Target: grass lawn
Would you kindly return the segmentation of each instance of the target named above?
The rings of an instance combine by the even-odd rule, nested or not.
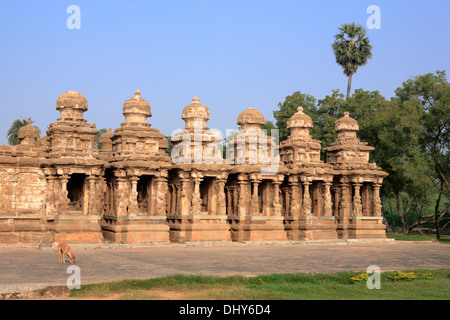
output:
[[[413,233],[408,235],[387,233],[387,237],[390,238],[397,240],[408,241],[438,241],[436,238],[435,234],[428,234],[422,235],[416,232]],[[441,240],[440,238],[439,243],[444,244],[450,244],[450,235],[441,235]]]
[[[365,273],[351,271],[332,274],[294,274],[266,275],[250,277],[240,276],[217,277],[211,276],[195,276],[177,275],[141,280],[128,280],[86,285],[79,290],[71,290],[71,298],[104,299],[109,297],[113,299],[153,300],[157,299],[196,300],[312,300],[326,299],[331,300],[373,299],[378,300],[425,300],[450,299],[450,268],[445,269],[425,270],[411,270],[398,273],[392,272],[381,272],[381,289],[367,289],[366,280],[354,284],[351,279]]]

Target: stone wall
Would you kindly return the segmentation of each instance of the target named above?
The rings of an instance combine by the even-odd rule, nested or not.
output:
[[[39,138],[38,130],[29,123],[19,133],[21,144],[16,146],[0,146],[0,244],[49,244],[55,241],[64,240],[70,243],[99,243],[104,242],[127,243],[205,241],[262,241],[360,239],[385,238],[385,228],[381,215],[380,187],[387,174],[373,163],[369,163],[369,153],[374,149],[357,138],[358,124],[347,112],[334,126],[339,137],[326,150],[328,159],[326,163],[320,160],[321,143],[309,135],[313,120],[300,107],[288,122],[289,138],[278,146],[261,128],[265,121],[263,115],[254,108],[245,109],[238,117],[237,124],[243,129],[228,143],[233,156],[230,163],[217,154],[217,144],[222,140],[206,127],[211,111],[196,98],[181,112],[186,128],[173,137],[174,149],[179,152],[171,158],[164,151],[168,144],[162,133],[146,122],[151,115],[151,105],[141,97],[141,92],[137,90],[134,97],[124,102],[123,108],[124,122],[121,127],[100,136],[101,150],[93,148],[97,128],[82,117],[88,109],[87,99],[76,91],[68,91],[59,97],[56,105],[62,116],[54,124],[50,124],[46,136]]]

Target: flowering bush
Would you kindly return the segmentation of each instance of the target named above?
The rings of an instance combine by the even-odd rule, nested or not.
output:
[[[410,281],[418,279],[431,280],[437,279],[437,276],[430,272],[426,272],[424,273],[420,272],[414,273],[416,272],[406,272],[398,271],[393,273],[392,278],[393,281],[400,281],[404,280],[406,281]]]
[[[358,283],[363,281],[367,281],[369,278],[369,274],[367,273],[361,273],[356,276],[350,278],[351,283]]]
[[[412,281],[416,279],[417,277],[417,275],[413,272],[409,272],[397,271],[393,273],[391,279],[394,281]]]

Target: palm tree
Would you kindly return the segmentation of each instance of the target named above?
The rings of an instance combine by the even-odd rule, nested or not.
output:
[[[30,118],[25,118],[21,117],[21,119],[16,119],[11,126],[7,133],[8,143],[10,145],[18,145],[20,142],[18,135],[20,129],[28,124],[27,120],[33,120]]]
[[[348,77],[347,98],[350,97],[352,78],[360,66],[364,66],[368,60],[372,58],[372,52],[371,54],[372,47],[369,42],[365,29],[360,25],[354,23],[350,24],[343,24],[338,30],[341,32],[335,35],[335,41],[332,45],[333,50],[336,58],[336,62],[344,69],[344,74]]]

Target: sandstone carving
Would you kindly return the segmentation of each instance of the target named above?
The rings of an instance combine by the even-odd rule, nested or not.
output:
[[[30,121],[19,132],[20,145],[14,146],[0,146],[0,244],[40,244],[50,241],[89,243],[113,242],[126,243],[205,241],[265,241],[378,238],[385,238],[380,189],[387,174],[369,160],[369,154],[374,148],[357,139],[358,123],[348,112],[334,124],[338,137],[326,150],[327,162],[321,160],[321,142],[312,138],[309,132],[314,123],[301,106],[288,122],[290,137],[279,145],[260,128],[266,123],[264,117],[257,109],[249,108],[239,114],[237,124],[242,128],[228,144],[229,158],[223,159],[220,145],[222,138],[206,126],[212,114],[197,96],[182,110],[181,117],[185,122],[185,127],[172,137],[174,151],[170,157],[165,151],[169,143],[162,133],[146,121],[152,116],[150,103],[142,98],[140,90],[136,90],[134,96],[123,103],[124,122],[114,130],[110,129],[99,137],[101,149],[95,148],[96,125],[86,122],[83,114],[88,111],[88,101],[81,93],[70,91],[61,94],[56,101],[56,109],[62,114],[48,129],[42,138]]]

